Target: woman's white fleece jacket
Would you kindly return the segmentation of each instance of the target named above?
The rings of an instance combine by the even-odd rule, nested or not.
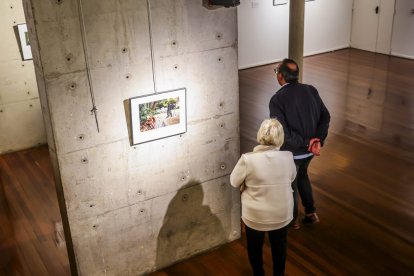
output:
[[[242,211],[242,220],[250,228],[261,231],[269,231],[279,229],[289,224],[293,217],[293,191],[291,185],[296,176],[296,167],[294,162],[292,153],[288,151],[279,151],[277,147],[259,145],[254,148],[253,152],[243,154],[230,175],[230,182],[232,186],[240,188],[243,191],[241,195]]]

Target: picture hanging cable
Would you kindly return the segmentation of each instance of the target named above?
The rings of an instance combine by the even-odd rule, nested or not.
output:
[[[148,22],[149,30],[150,48],[151,53],[152,69],[153,77],[154,91],[155,95],[157,93],[156,80],[155,65],[154,54],[152,36],[152,32],[151,19],[151,15],[150,0],[147,0],[147,4]]]
[[[86,32],[83,15],[82,4],[82,0],[78,0],[78,6],[79,18],[81,30],[81,34],[83,47],[86,66],[86,70],[88,82],[89,84],[89,88],[92,104],[91,114],[94,114],[98,133],[99,133],[99,127],[97,114],[97,110],[94,97],[93,86],[91,78],[91,74],[90,69],[88,58],[88,52],[86,36]]]

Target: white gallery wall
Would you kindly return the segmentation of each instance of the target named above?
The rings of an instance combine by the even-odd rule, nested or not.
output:
[[[385,54],[390,54],[391,50],[391,39],[393,23],[395,3],[395,0],[389,0],[385,1],[377,0],[354,0],[353,13],[351,43],[351,47],[363,50]]]
[[[32,60],[23,61],[15,31],[16,26],[25,22],[25,18],[22,5],[22,1],[16,0],[9,0],[7,1],[0,1],[0,35],[1,39],[0,48],[0,154],[6,152],[19,150],[46,143],[46,137],[36,81],[33,64]]]
[[[414,0],[397,0],[396,2],[394,23],[393,26],[393,32],[391,50],[391,54],[397,56],[414,59]]]
[[[261,0],[241,0],[241,4],[238,9],[239,69],[262,65],[279,61],[288,56],[289,1],[283,5],[273,6],[273,1]],[[350,43],[352,16],[352,8],[353,0],[316,0],[305,2],[305,26],[304,55],[310,55],[343,48],[349,47]]]
[[[352,28],[351,47],[374,52],[413,59],[414,57],[414,1],[410,0],[354,0],[353,13]]]
[[[305,1],[305,18],[304,41],[304,55],[311,55],[349,47],[350,42],[352,19],[352,0],[316,0],[312,1]]]
[[[241,0],[241,4],[237,7],[238,23],[238,43],[239,69],[262,65],[280,60],[287,56],[288,48],[289,5],[273,6],[272,1],[260,0]]]

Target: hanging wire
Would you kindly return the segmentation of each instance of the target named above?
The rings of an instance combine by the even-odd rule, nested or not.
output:
[[[153,48],[152,33],[151,19],[150,0],[147,0],[147,4],[148,22],[149,29],[150,47],[151,54],[152,68],[153,78],[154,92],[156,95],[157,91],[156,80],[155,67],[154,52]]]
[[[91,76],[90,67],[88,57],[88,50],[86,36],[86,32],[83,15],[82,4],[82,0],[78,0],[78,4],[79,18],[81,30],[82,41],[83,47],[86,66],[87,77],[89,85],[89,89],[92,103],[92,108],[90,111],[95,117],[96,125],[98,133],[100,132],[97,114],[97,108],[95,102],[93,87]]]

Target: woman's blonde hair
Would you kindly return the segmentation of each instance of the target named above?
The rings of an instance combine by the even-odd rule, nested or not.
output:
[[[257,141],[262,145],[268,145],[275,146],[279,148],[281,147],[284,141],[284,134],[283,127],[280,122],[276,119],[265,119],[261,124],[257,134]]]

